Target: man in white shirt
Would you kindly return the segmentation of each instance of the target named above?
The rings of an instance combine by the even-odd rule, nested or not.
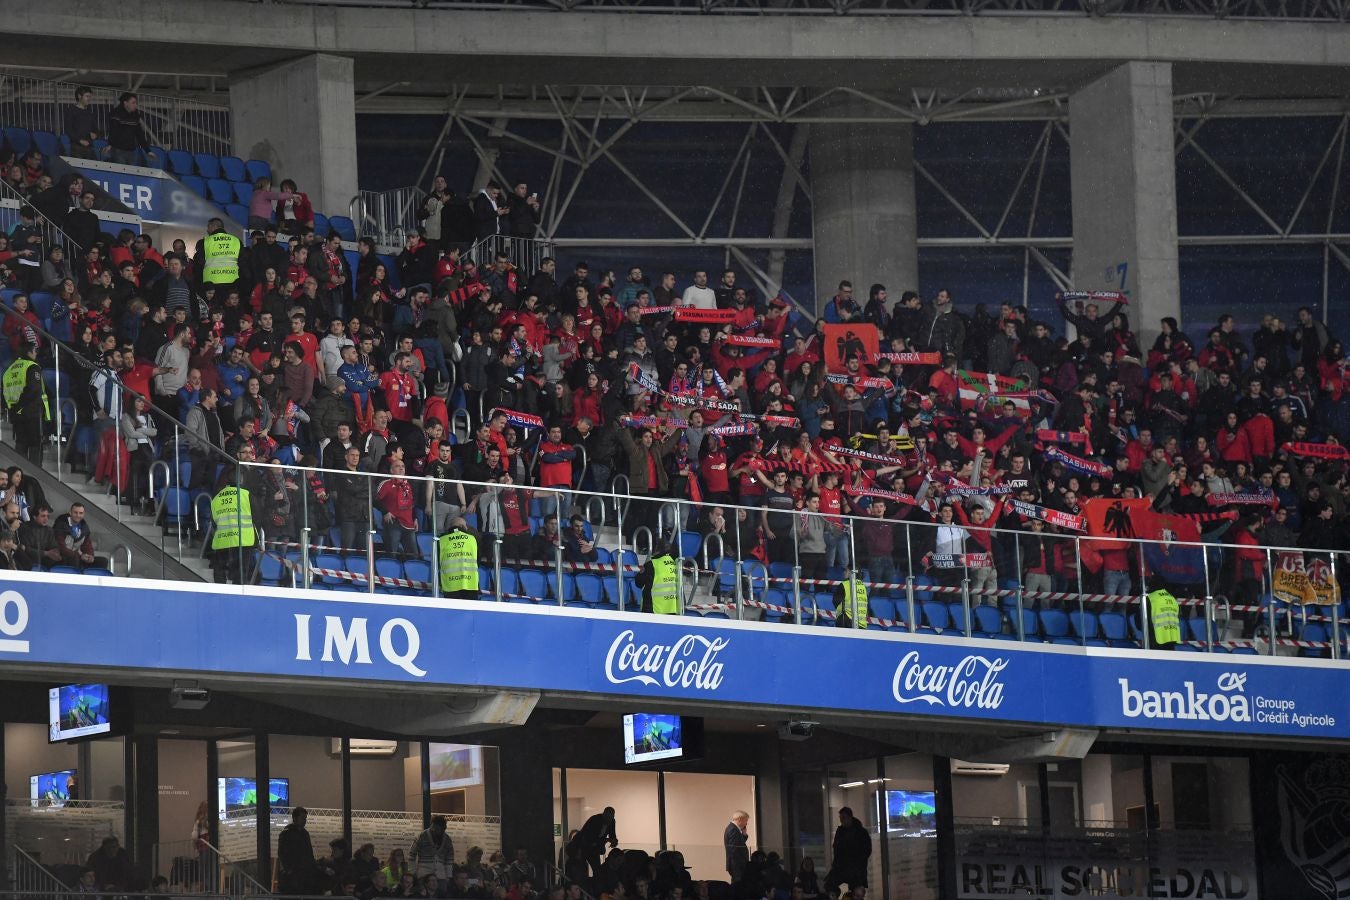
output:
[[[694,283],[685,289],[682,298],[682,305],[711,310],[717,308],[715,292],[707,286],[707,271],[695,271],[694,276]]]
[[[354,346],[353,340],[347,335],[343,319],[335,316],[330,322],[330,332],[323,337],[319,343],[320,354],[324,373],[331,375],[336,374],[343,363],[342,356],[342,347],[347,346]]]

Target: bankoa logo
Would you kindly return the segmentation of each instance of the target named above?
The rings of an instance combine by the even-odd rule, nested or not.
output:
[[[935,665],[921,663],[919,650],[911,650],[901,660],[894,673],[892,690],[895,701],[905,704],[921,701],[933,706],[944,706],[955,709],[972,708],[995,710],[1001,706],[1004,686],[1000,680],[1000,675],[1010,662],[1007,658],[989,658],[978,655],[968,655],[955,665]]]
[[[29,625],[29,606],[24,596],[17,591],[7,590],[0,594],[0,652],[9,653],[30,653],[30,641],[21,638]]]
[[[605,664],[605,676],[614,685],[637,682],[650,686],[661,684],[670,688],[693,688],[705,691],[715,691],[723,683],[723,664],[716,661],[719,653],[728,646],[730,640],[720,637],[710,639],[697,635],[687,634],[670,644],[636,643],[633,630],[625,630],[616,636],[607,653]]]
[[[1122,714],[1128,718],[1247,722],[1253,721],[1249,698],[1244,694],[1246,675],[1231,672],[1221,674],[1216,681],[1218,690],[1232,693],[1208,693],[1196,691],[1194,682],[1185,680],[1180,691],[1157,691],[1132,689],[1128,678],[1120,678]]]

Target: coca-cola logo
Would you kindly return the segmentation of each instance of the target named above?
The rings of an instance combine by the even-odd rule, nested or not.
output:
[[[617,685],[634,682],[650,686],[663,685],[668,688],[691,688],[704,691],[716,691],[723,682],[723,665],[716,658],[730,643],[725,637],[708,638],[694,634],[687,634],[670,643],[638,643],[631,629],[619,633],[609,647],[605,662],[605,676],[610,683]]]
[[[923,662],[919,651],[911,650],[902,658],[893,675],[892,692],[895,700],[901,704],[924,702],[931,706],[955,709],[977,709],[998,710],[1003,700],[1003,684],[999,677],[1009,663],[1009,658],[990,658],[974,654],[967,655],[955,665],[927,664]]]

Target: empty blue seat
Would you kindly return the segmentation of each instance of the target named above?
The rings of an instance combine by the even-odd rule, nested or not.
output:
[[[235,181],[232,186],[236,201],[242,205],[247,206],[250,204],[254,191],[253,185],[247,182]]]
[[[680,548],[681,556],[685,558],[693,558],[697,556],[701,546],[702,536],[695,532],[687,532],[681,532],[680,543]]]
[[[84,574],[87,576],[113,577],[114,573],[109,569],[105,567],[89,567],[84,570]]]
[[[1188,619],[1182,619],[1183,636],[1189,635],[1189,639],[1197,641],[1204,642],[1207,640],[1206,631],[1206,619],[1202,616]]]
[[[219,160],[214,154],[204,153],[197,153],[193,157],[198,173],[209,179],[216,179],[221,177],[221,168]]]
[[[599,575],[587,573],[580,573],[575,576],[575,599],[580,602],[592,606],[600,605],[605,602],[605,593],[603,581]]]
[[[236,203],[229,203],[224,205],[224,212],[228,217],[241,225],[246,227],[249,215],[247,206]]]
[[[32,136],[33,142],[39,151],[46,157],[55,157],[61,155],[61,148],[60,143],[57,137],[54,133],[47,131],[33,131]]]
[[[360,578],[352,583],[359,583],[365,589],[369,571],[368,560],[365,554],[349,554],[345,556],[345,570]]]
[[[620,588],[617,576],[610,575],[603,578],[605,597],[608,605],[618,606]],[[628,590],[629,584],[624,584],[624,602],[625,608],[630,609],[634,608],[633,595]]]
[[[383,556],[378,556],[375,561],[376,575],[385,578],[404,579],[404,567],[402,562],[395,557]]]
[[[1086,640],[1096,639],[1098,635],[1098,618],[1093,612],[1074,610],[1069,613],[1069,619],[1075,635]]]
[[[614,552],[605,548],[595,547],[596,557],[595,563],[599,565],[612,565],[614,561]]]
[[[416,537],[419,553],[423,557],[430,558],[432,554],[433,544],[433,538],[431,534],[427,533],[418,533]]]
[[[966,630],[966,610],[962,603],[958,602],[949,602],[947,606],[953,629],[957,632],[964,634]]]
[[[4,142],[19,156],[26,154],[32,145],[31,135],[26,129],[12,126],[3,128]]]
[[[1115,645],[1133,644],[1128,637],[1125,614],[1117,612],[1106,611],[1099,614],[1098,623],[1103,636]]]
[[[343,571],[345,567],[343,558],[335,553],[322,552],[312,557],[311,564],[313,568],[322,570]],[[332,584],[339,583],[344,579],[335,575],[323,575],[315,573],[312,580]]]
[[[1001,613],[997,608],[981,605],[973,608],[974,630],[979,635],[1001,635],[1003,622]]]
[[[35,292],[29,295],[30,308],[39,319],[46,321],[51,320],[52,310],[58,299],[56,295],[44,292]]]
[[[208,190],[206,180],[199,176],[191,175],[179,175],[178,177],[181,183],[187,188],[196,194],[203,197],[208,196]]]
[[[80,570],[76,567],[64,565],[57,565],[50,567],[49,571],[54,574],[80,574]]]
[[[1049,608],[1039,610],[1039,617],[1043,634],[1050,639],[1067,637],[1070,630],[1070,621],[1068,615],[1063,610]]]
[[[769,563],[768,569],[771,579],[781,582],[786,581],[790,581],[793,575],[793,567],[792,563],[787,561],[776,560]]]
[[[947,631],[951,626],[950,611],[947,605],[937,601],[928,601],[921,605],[925,624],[932,632],[941,633]]]
[[[232,182],[243,182],[248,180],[245,164],[240,158],[232,156],[224,156],[219,158],[220,169],[225,179]]]
[[[262,584],[275,586],[281,583],[283,576],[288,575],[285,570],[281,558],[274,554],[266,553],[261,555],[258,564],[258,575]],[[289,577],[286,582],[289,583]]]
[[[171,149],[168,153],[169,164],[172,172],[179,176],[196,174],[196,167],[192,155],[185,150]]]
[[[217,178],[211,178],[206,182],[210,199],[218,205],[222,206],[234,202],[234,194],[232,185],[227,181]]]
[[[325,238],[328,236],[330,229],[329,221],[327,216],[317,212],[314,219],[314,233]]]
[[[519,571],[519,586],[518,593],[524,595],[523,599],[528,602],[532,599],[540,599],[552,596],[552,592],[550,588],[548,579],[542,571],[531,569],[524,569]],[[502,593],[508,593],[504,589]]]
[[[143,151],[146,157],[147,165],[162,170],[166,168],[168,164],[168,151],[161,147],[153,146]]]
[[[424,559],[410,559],[403,562],[404,576],[408,580],[425,584],[431,584],[431,565],[429,561]],[[414,590],[423,591],[427,589],[418,587]]]
[[[267,161],[251,159],[245,162],[245,171],[248,179],[254,181],[260,178],[265,178],[272,179],[272,174],[270,165]]]
[[[332,230],[337,232],[344,241],[355,242],[357,238],[355,225],[352,219],[346,216],[335,216],[330,218],[329,225]]]
[[[766,591],[761,599],[767,604],[788,609],[792,607],[792,599],[790,594],[781,590],[771,588]],[[781,621],[789,615],[777,610],[765,610],[764,615],[766,620],[774,622]]]

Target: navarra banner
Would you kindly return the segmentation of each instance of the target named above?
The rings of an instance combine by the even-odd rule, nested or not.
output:
[[[824,346],[827,372],[840,373],[846,371],[846,361],[850,356],[857,355],[862,363],[867,364],[876,361],[879,348],[879,334],[876,326],[866,323],[849,323],[845,324],[824,324]]]
[[[987,400],[995,396],[1001,399],[1008,395],[1026,391],[1028,385],[1020,379],[990,373],[968,370],[957,370],[958,394],[963,408],[973,408],[983,399]],[[1029,411],[1030,405],[1025,396],[1008,396],[1020,410]]]

